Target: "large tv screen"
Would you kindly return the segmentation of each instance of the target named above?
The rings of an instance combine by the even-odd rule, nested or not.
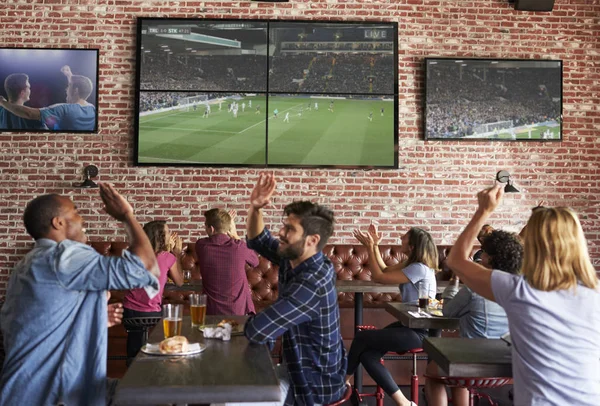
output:
[[[57,132],[88,133],[97,132],[98,49],[46,49],[0,48],[0,77],[2,102],[0,104],[0,132]]]
[[[444,58],[425,58],[426,89],[424,122],[425,138],[432,140],[489,140],[512,141],[560,141],[562,137],[562,60],[523,60]]]
[[[138,23],[137,55],[136,142],[135,160],[138,165],[197,165],[397,168],[397,23],[344,23],[292,21],[224,20],[139,18]]]

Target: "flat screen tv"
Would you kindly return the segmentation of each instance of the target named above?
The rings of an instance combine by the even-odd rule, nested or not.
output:
[[[425,58],[425,111],[424,118],[425,140],[488,140],[511,141],[562,141],[562,60],[516,60],[494,59],[438,58]]]
[[[139,165],[201,165],[306,167],[397,168],[397,23],[235,20],[139,18],[137,32],[136,139],[135,162]]]
[[[43,49],[21,48],[0,48],[0,94],[8,103],[3,102],[0,108],[0,132],[47,132],[92,133],[97,132],[97,115],[98,61],[99,53],[97,49]]]

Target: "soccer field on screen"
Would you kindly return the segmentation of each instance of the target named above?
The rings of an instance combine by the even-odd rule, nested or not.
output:
[[[395,153],[394,103],[376,98],[369,100],[343,99],[333,99],[333,111],[329,110],[331,99],[325,98],[290,97],[271,97],[269,101],[268,124],[268,163],[272,165],[304,165],[393,166]],[[138,163],[219,164],[263,165],[267,163],[266,140],[265,98],[258,96],[236,100],[239,106],[237,119],[228,110],[229,99],[220,103],[211,102],[211,113],[204,118],[205,105],[198,105],[196,109],[182,109],[141,116],[139,120]],[[278,116],[274,117],[274,110],[278,109]],[[257,115],[257,105],[261,109]]]

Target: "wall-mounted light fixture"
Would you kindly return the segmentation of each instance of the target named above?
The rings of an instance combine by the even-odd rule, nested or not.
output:
[[[98,168],[94,165],[89,165],[84,168],[84,179],[82,183],[75,183],[74,186],[80,188],[98,188],[98,185],[90,178],[94,178],[99,175],[98,174]]]
[[[498,172],[497,171],[496,180],[501,183],[506,183],[504,190],[507,193],[519,193],[519,190],[514,187],[510,179],[510,173],[504,170],[502,170]]]

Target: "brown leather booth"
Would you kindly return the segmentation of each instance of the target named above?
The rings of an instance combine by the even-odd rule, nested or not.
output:
[[[333,263],[338,279],[345,280],[371,280],[366,248],[361,245],[341,245],[327,245],[323,251]],[[261,256],[259,265],[255,268],[247,266],[246,273],[257,311],[261,310],[277,299],[278,268]],[[402,301],[399,293],[392,294],[382,293],[365,293],[364,298],[364,323],[382,327],[396,320],[383,309],[385,303],[391,301]],[[126,333],[121,325],[109,330],[109,365],[109,376],[119,376],[124,370],[125,361],[117,358],[124,359]],[[347,349],[353,339],[354,308],[354,293],[338,293],[341,315],[342,333]],[[192,279],[201,279],[193,243],[187,243],[182,253],[182,265],[184,270],[191,270]],[[124,242],[90,242],[92,246],[103,255],[118,255],[129,246]],[[404,259],[397,244],[396,245],[379,246],[385,263],[392,266]],[[403,378],[409,376],[410,364],[399,361],[385,362],[389,369],[394,370],[400,384],[405,382]],[[163,301],[167,303],[187,303],[187,298],[190,292],[178,290],[164,292]],[[437,275],[439,280],[446,280],[450,278],[450,272],[444,264],[450,246],[442,245],[438,247],[441,272]],[[125,291],[112,291],[111,302],[121,301]],[[419,372],[424,371],[424,364],[419,366]],[[369,385],[369,379],[364,382]]]

